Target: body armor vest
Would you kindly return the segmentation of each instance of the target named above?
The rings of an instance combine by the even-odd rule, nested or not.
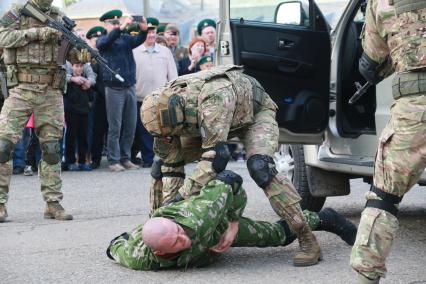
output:
[[[236,96],[236,109],[231,127],[232,130],[245,126],[253,122],[254,117],[253,102],[253,89],[252,84],[248,77],[242,74],[242,68],[237,66],[228,66],[230,65],[215,68],[210,70],[182,76],[169,83],[159,97],[158,110],[160,117],[163,133],[169,133],[173,129],[176,134],[176,127],[183,126],[179,131],[179,135],[195,136],[199,136],[198,123],[200,119],[198,109],[198,107],[204,99],[202,93],[211,94],[215,88],[214,84],[210,85],[205,85],[215,79],[220,88],[227,87],[232,87]]]
[[[419,1],[413,0],[408,1],[394,0],[395,9],[396,11],[395,32],[388,35],[388,45],[390,49],[390,54],[397,73],[409,71],[424,70],[426,66],[426,5],[424,0]],[[420,7],[416,4],[422,4],[425,8],[419,9],[415,9],[415,7]]]
[[[6,49],[4,50],[5,54],[5,65],[15,65],[19,68],[28,68],[30,67],[38,69],[50,69],[58,67],[57,59],[59,52],[59,43],[55,41],[42,42],[38,41],[33,41],[22,47]],[[45,25],[34,18],[19,14],[19,29],[24,30],[32,28],[36,28],[45,27]],[[53,7],[49,15],[55,19],[60,19],[58,11]]]

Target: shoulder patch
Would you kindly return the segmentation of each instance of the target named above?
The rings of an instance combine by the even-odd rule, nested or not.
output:
[[[19,20],[19,15],[17,11],[15,10],[8,10],[10,11],[6,12],[0,20],[0,23],[7,26]]]

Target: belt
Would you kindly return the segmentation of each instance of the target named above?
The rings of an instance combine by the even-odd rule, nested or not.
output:
[[[19,74],[18,72],[18,78],[19,82],[30,83],[50,84],[53,82],[53,75],[40,75],[36,74],[24,73],[20,72]]]
[[[422,95],[426,93],[426,71],[419,71],[417,72],[411,72],[398,74],[394,77],[392,85],[392,90],[393,96],[395,100],[405,96]]]

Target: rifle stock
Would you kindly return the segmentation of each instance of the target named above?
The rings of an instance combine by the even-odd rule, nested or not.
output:
[[[59,22],[47,15],[41,11],[32,3],[28,1],[24,6],[21,11],[22,14],[32,17],[36,19],[50,27],[57,30],[62,33],[63,39],[61,43],[60,53],[58,57],[58,61],[63,61],[62,63],[58,62],[60,64],[65,63],[65,59],[68,52],[70,48],[70,45],[74,46],[79,50],[83,49],[87,49],[90,53],[93,59],[95,59],[98,63],[115,77],[118,81],[124,82],[124,80],[119,74],[109,67],[106,60],[100,55],[98,51],[92,48],[86,44],[86,42],[74,34],[71,30],[75,25],[71,19],[64,17],[64,21],[65,25]]]

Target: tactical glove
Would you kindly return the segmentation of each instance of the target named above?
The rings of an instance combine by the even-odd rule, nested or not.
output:
[[[48,27],[37,28],[38,35],[38,39],[43,42],[46,42],[52,40],[56,40],[60,38],[61,34],[60,32],[52,28]]]

